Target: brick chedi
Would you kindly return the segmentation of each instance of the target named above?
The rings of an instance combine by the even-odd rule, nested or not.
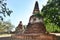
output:
[[[12,36],[12,40],[57,40],[56,36],[52,34],[47,33],[46,30],[45,26],[44,25],[43,17],[40,13],[38,3],[36,0],[35,6],[33,11],[33,15],[30,17],[29,22],[26,28],[22,34],[17,34],[19,35],[15,34],[16,35]],[[21,28],[20,26],[22,25],[17,26]]]
[[[16,33],[19,34],[17,33],[21,34],[23,31],[23,25],[21,20],[20,22],[16,29]]]
[[[29,22],[26,29],[25,33],[45,33],[46,31],[46,29],[44,25],[43,18],[40,13],[39,9],[38,2],[36,2],[35,5],[33,12],[33,15],[30,17]]]
[[[19,29],[22,29],[22,22],[21,20],[18,26]]]

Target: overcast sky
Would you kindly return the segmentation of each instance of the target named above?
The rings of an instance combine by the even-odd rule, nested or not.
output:
[[[15,28],[19,23],[21,20],[25,26],[28,22],[29,20],[29,18],[32,14],[36,0],[8,0],[6,1],[7,3],[7,7],[11,9],[12,11],[13,9],[13,12],[10,17],[6,16],[8,17],[4,18],[5,21],[9,20],[14,26],[15,24]],[[37,0],[39,4],[39,9],[41,10],[42,9],[42,5],[46,5],[47,1],[48,0]]]

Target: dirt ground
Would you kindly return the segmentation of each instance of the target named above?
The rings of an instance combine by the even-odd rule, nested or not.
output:
[[[0,40],[11,40],[11,38],[9,37],[1,37]]]
[[[11,40],[11,37],[1,37],[0,40]],[[60,39],[59,35],[57,38],[59,39],[56,40],[60,40]]]

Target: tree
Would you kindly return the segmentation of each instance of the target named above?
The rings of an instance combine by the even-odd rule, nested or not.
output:
[[[1,15],[0,16],[1,20],[3,20],[3,17],[4,16],[5,18],[7,14],[9,17],[12,12],[13,11],[6,7],[7,5],[7,3],[5,3],[5,0],[0,0],[0,14],[2,14],[3,14],[3,16]]]
[[[10,31],[14,28],[14,24],[13,26],[9,21],[3,22],[5,21],[0,21],[0,32],[6,32],[10,33]]]
[[[49,25],[49,23],[51,27],[51,24],[53,28],[53,26],[56,27],[54,26],[59,27],[60,27],[60,0],[48,0],[47,4],[45,5],[47,6],[43,6],[42,10],[41,10],[43,14],[46,26],[47,25]],[[57,28],[56,30],[58,30]]]

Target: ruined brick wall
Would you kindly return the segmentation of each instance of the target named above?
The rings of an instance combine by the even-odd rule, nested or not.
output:
[[[23,34],[25,35],[15,36],[13,36],[15,37],[11,39],[15,40],[57,40],[55,35],[47,34],[49,35],[45,34]]]

